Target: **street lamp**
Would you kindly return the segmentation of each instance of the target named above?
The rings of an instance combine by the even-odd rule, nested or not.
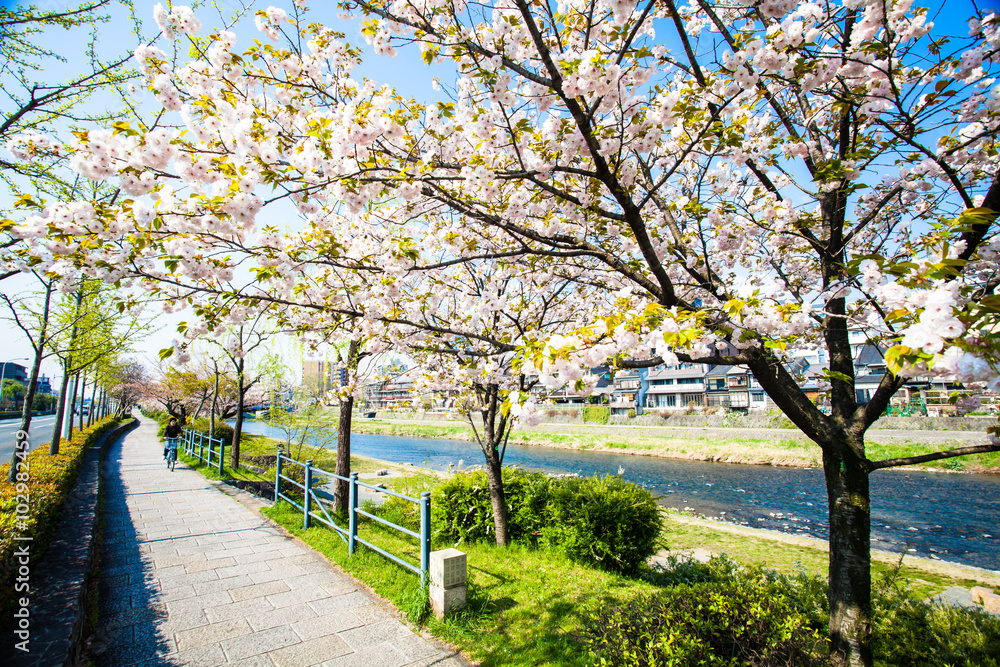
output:
[[[14,361],[27,360],[29,359],[26,357],[12,359],[4,362],[0,368],[0,402],[2,402],[2,394],[6,368],[7,363],[10,363]],[[16,400],[15,403],[16,406]]]

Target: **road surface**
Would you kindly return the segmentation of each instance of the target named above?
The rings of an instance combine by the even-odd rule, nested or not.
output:
[[[16,442],[15,435],[20,427],[21,420],[19,417],[0,420],[0,463],[10,463]],[[55,415],[33,416],[29,433],[29,446],[32,450],[41,445],[46,445],[51,441],[52,429],[54,425]]]

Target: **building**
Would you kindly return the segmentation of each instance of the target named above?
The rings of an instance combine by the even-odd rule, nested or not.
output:
[[[648,387],[645,393],[645,407],[653,409],[673,409],[677,410],[704,407],[706,374],[709,368],[707,364],[682,363],[674,366],[664,366],[653,369],[647,376]]]
[[[625,369],[617,372],[613,378],[609,406],[612,415],[628,415],[631,410],[636,414],[641,413],[641,408],[647,386],[645,381],[650,369]]]
[[[14,362],[3,362],[0,365],[0,372],[4,381],[11,380],[18,382],[26,386],[28,382],[28,376],[26,367]]]
[[[347,384],[347,368],[341,364],[320,360],[303,361],[302,385],[309,393],[317,397],[325,396]]]

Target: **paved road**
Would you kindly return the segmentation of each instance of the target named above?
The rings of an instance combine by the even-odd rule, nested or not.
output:
[[[166,471],[154,421],[148,419],[110,450],[104,474],[104,540],[102,548],[98,624],[92,659],[100,666],[243,665],[306,667],[310,665],[376,667],[464,666],[454,651],[414,633],[399,620],[394,611],[347,576],[334,570],[323,557],[289,536],[179,462],[174,472]]]
[[[51,440],[52,429],[54,425],[55,415],[33,416],[29,433],[29,443],[32,450],[41,445],[47,445]],[[16,444],[15,435],[20,426],[20,418],[0,420],[0,463],[6,463],[10,461]]]

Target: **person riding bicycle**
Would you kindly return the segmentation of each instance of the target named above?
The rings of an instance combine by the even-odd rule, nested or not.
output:
[[[176,418],[171,418],[164,430],[165,445],[164,452],[164,459],[166,459],[168,455],[168,450],[172,449],[176,450],[178,445],[178,441],[182,433],[182,429]]]

